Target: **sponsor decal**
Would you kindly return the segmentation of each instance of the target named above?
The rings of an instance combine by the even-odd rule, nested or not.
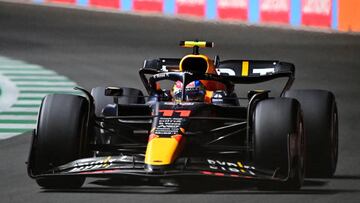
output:
[[[99,168],[104,169],[109,168],[115,160],[110,158],[112,157],[110,156],[103,160],[101,160],[90,162],[80,163],[76,163],[73,169],[68,172],[78,172],[90,170],[101,169]]]
[[[177,14],[193,16],[200,17],[204,17],[205,15],[205,10],[206,0],[176,0],[176,12]]]
[[[171,106],[177,104],[174,102],[165,102],[162,104],[170,106],[169,105]]]
[[[130,163],[134,163],[134,157],[130,156],[113,157],[109,156],[105,158],[101,157],[99,158],[96,158],[96,160],[90,161],[78,161],[74,164],[73,169],[67,172],[80,172],[94,170],[99,169],[104,170],[113,169],[115,165],[115,163],[122,162]]]
[[[160,73],[152,76],[156,79],[160,79],[164,78],[165,79],[169,77],[169,73]]]
[[[159,119],[154,133],[157,135],[174,135],[179,133],[180,131],[180,127],[183,120],[182,118],[164,117],[159,118]]]
[[[289,23],[290,15],[290,0],[260,0],[260,16],[261,22],[286,23]]]
[[[332,2],[332,0],[303,0],[302,2],[302,6],[301,10],[302,14],[302,24],[304,25],[322,27],[331,27]]]
[[[76,3],[76,0],[48,0],[48,2],[57,3],[68,3],[72,4]]]
[[[176,3],[179,5],[193,5],[191,6],[198,5],[204,5],[206,2],[206,0],[176,0]]]
[[[331,0],[303,0],[302,9],[303,13],[306,14],[315,14],[326,15],[330,15],[331,13]]]
[[[207,159],[208,164],[210,169],[219,171],[219,170],[224,172],[231,173],[241,173],[255,175],[255,173],[251,170],[255,170],[255,167],[246,165],[244,164],[240,161],[234,162],[230,162],[212,159]]]
[[[162,104],[169,106],[179,105],[182,106],[192,106],[196,103],[192,102],[183,102],[179,103],[173,102],[165,102]]]
[[[135,11],[147,12],[151,12],[160,13],[163,11],[163,0],[134,0],[133,3],[133,7]]]
[[[275,72],[275,68],[264,68],[262,69],[253,69],[253,74],[260,74],[260,76],[267,75],[271,74]]]
[[[195,104],[192,102],[182,102],[184,103],[180,103],[179,105],[184,106],[192,106]]]
[[[89,5],[92,6],[98,7],[115,8],[120,8],[120,1],[118,0],[89,0]]]
[[[82,172],[79,174],[103,174],[116,173],[121,171],[122,170],[114,169],[109,169],[105,170],[100,170],[94,171]]]
[[[253,176],[249,176],[245,175],[242,174],[241,176],[237,174],[228,174],[215,172],[207,171],[200,171],[201,174],[206,175],[220,176],[233,177],[237,178],[241,177],[242,178],[249,179],[253,178]]]
[[[176,88],[182,88],[183,85],[181,81],[176,81],[175,86],[176,84]]]
[[[162,113],[162,116],[167,117],[173,117],[171,116],[178,117],[189,117],[189,116],[191,112],[191,110],[159,110],[160,113]]]
[[[222,68],[220,69],[216,69],[217,74],[220,75],[232,76],[236,76],[236,74],[234,70],[229,68]]]
[[[217,3],[217,7],[218,17],[221,19],[226,19],[239,20],[246,21],[248,18],[248,8],[249,0],[218,0]]]
[[[154,133],[157,135],[174,135],[179,133],[180,131],[180,127],[183,120],[182,118],[163,117],[159,118],[159,119]]]
[[[159,117],[154,134],[159,135],[174,135],[185,131],[180,128],[183,121],[183,117],[189,117],[189,116],[191,112],[190,110],[159,110],[163,117]]]

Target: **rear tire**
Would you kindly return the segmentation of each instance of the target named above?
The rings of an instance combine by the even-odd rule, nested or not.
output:
[[[338,155],[338,116],[337,107],[334,95],[331,92],[322,90],[290,90],[285,93],[285,97],[289,97],[297,99],[301,104],[304,116],[305,133],[307,136],[307,151],[306,176],[314,178],[327,178],[332,177],[336,170]]]
[[[294,99],[277,98],[260,101],[257,105],[254,112],[254,140],[255,146],[254,157],[254,166],[260,169],[266,169],[276,171],[275,176],[277,178],[283,179],[283,181],[274,183],[267,182],[259,185],[259,189],[270,190],[278,189],[285,190],[298,190],[302,185],[304,177],[304,136],[301,109],[300,104]]]
[[[32,154],[32,170],[34,175],[46,173],[53,168],[67,163],[83,157],[87,152],[88,149],[86,136],[87,134],[88,110],[89,106],[88,102],[84,97],[73,95],[68,95],[57,94],[46,96],[42,102],[39,114],[38,123],[33,145]],[[82,186],[85,180],[85,177],[45,177],[36,179],[39,186],[46,188],[78,188]]]

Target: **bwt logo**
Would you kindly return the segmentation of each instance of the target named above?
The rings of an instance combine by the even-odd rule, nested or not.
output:
[[[303,6],[302,4],[303,10],[302,8],[303,13],[318,14],[326,15],[330,15],[331,13],[331,0],[303,0]]]
[[[277,11],[288,12],[290,9],[290,0],[261,0],[260,9],[260,10],[265,11]]]
[[[180,5],[193,6],[205,5],[205,0],[176,0],[176,3]]]
[[[221,8],[247,8],[248,6],[248,0],[218,0],[218,7]]]

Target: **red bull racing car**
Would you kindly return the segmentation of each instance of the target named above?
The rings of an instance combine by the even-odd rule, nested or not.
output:
[[[37,127],[34,131],[29,158],[27,163],[28,173],[42,188],[78,188],[82,186],[86,177],[110,177],[127,176],[145,178],[185,180],[190,177],[203,177],[223,179],[252,180],[262,188],[300,189],[305,177],[331,177],[335,172],[338,154],[338,113],[334,95],[330,91],[320,90],[294,90],[290,89],[294,80],[295,68],[293,64],[279,61],[233,60],[220,61],[218,56],[213,60],[199,53],[199,48],[213,47],[213,43],[201,41],[181,41],[180,46],[194,49],[193,53],[180,58],[165,58],[146,60],[139,73],[148,95],[144,96],[140,89],[120,87],[96,87],[90,92],[78,87],[86,96],[60,94],[48,95],[43,99],[39,113]],[[268,90],[250,90],[245,98],[239,98],[235,92],[235,85],[262,83],[277,78],[288,78],[279,96],[271,97]],[[173,88],[163,88],[164,83],[171,83]]]

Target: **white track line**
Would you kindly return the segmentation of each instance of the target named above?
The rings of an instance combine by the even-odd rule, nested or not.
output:
[[[6,111],[11,108],[12,104],[13,104],[17,101],[18,95],[19,92],[14,83],[6,77],[0,74],[0,85],[2,92],[2,93],[0,96],[0,112],[2,111]]]
[[[43,69],[35,70],[21,70],[17,69],[13,70],[1,70],[0,68],[0,73],[7,75],[8,74],[26,74],[30,75],[34,74],[39,75],[56,75],[56,72],[55,71],[47,70],[41,70]]]
[[[14,107],[12,108],[8,111],[5,112],[38,112],[39,108],[37,107]]]
[[[15,81],[13,82],[17,85],[45,85],[43,86],[52,85],[69,85],[78,86],[77,84],[69,80],[70,81],[58,81],[48,82],[32,81]]]
[[[17,104],[24,105],[34,105],[38,104],[39,105],[41,104],[41,100],[19,100],[14,104],[17,105]]]
[[[27,79],[40,80],[44,79],[61,80],[68,80],[68,78],[64,76],[54,75],[42,75],[38,76],[28,75],[23,75],[19,76],[6,76],[11,80],[17,79],[15,80]]]
[[[81,92],[73,89],[78,85],[65,76],[59,75],[54,70],[48,70],[38,65],[26,64],[25,62],[17,60],[13,60],[9,58],[0,56],[0,85],[1,89],[0,104],[8,104],[6,109],[4,108],[0,108],[0,140],[12,137],[34,129],[36,125],[37,116],[42,99],[44,97],[49,94],[64,93],[77,95],[81,95]],[[13,98],[10,102],[9,98]]]
[[[36,120],[37,118],[37,116],[29,115],[0,115],[0,120]]]
[[[61,92],[59,93],[53,92],[55,93],[32,93],[26,94],[28,93],[23,93],[19,94],[19,97],[22,98],[29,98],[38,97],[42,97],[42,98],[50,94],[62,94]],[[80,92],[75,92],[76,91],[72,92],[68,92],[65,94],[71,94],[78,95],[79,93]]]
[[[19,87],[17,88],[21,91],[73,91],[75,92],[74,88],[70,87],[49,87],[43,86],[45,87]]]
[[[5,132],[7,133],[1,132],[0,133],[0,140],[8,139],[9,138],[19,135],[19,133],[13,133]],[[31,130],[30,128],[29,130]]]
[[[0,65],[0,69],[5,68],[22,68],[37,69],[43,69],[43,67],[38,65],[30,65],[24,64],[18,63],[20,64],[15,64],[3,65],[5,64]],[[2,63],[6,63],[6,61],[0,61]]]
[[[0,123],[0,128],[3,129],[32,129],[36,127],[36,124],[7,124],[9,123],[4,124]]]

